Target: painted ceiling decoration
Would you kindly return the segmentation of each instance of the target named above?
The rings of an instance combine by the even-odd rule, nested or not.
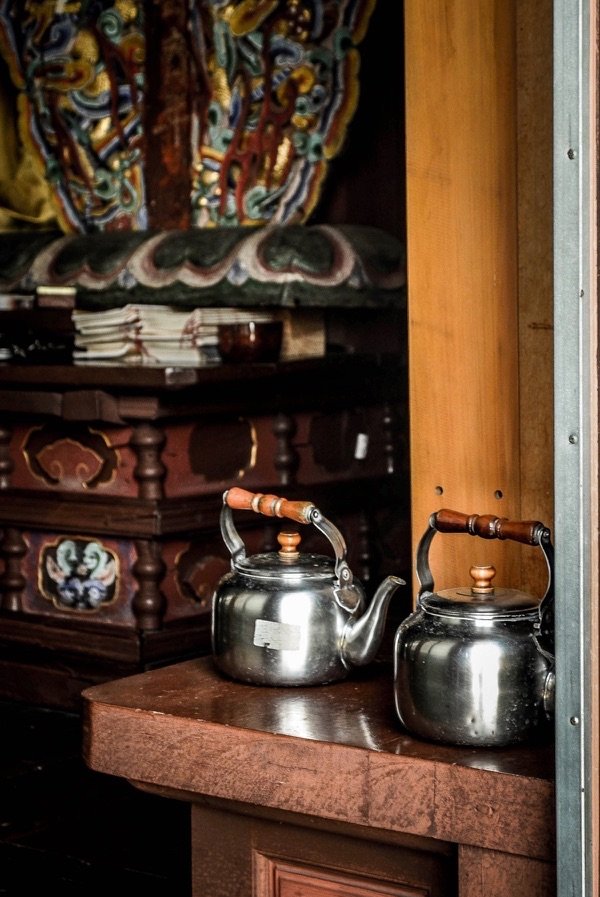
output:
[[[192,89],[186,99],[190,166],[187,198],[190,224],[196,228],[304,223],[316,206],[330,162],[339,153],[358,101],[360,61],[358,47],[365,35],[376,0],[189,0],[186,33]],[[143,230],[149,227],[149,208],[161,198],[148,195],[146,122],[152,98],[147,87],[148,66],[146,30],[149,7],[141,0],[0,0],[0,49],[16,89],[21,141],[51,186],[63,232],[93,232],[107,230]]]

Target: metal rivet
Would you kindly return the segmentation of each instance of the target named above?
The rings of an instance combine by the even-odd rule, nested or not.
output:
[[[572,716],[569,721],[572,726],[578,726],[580,721],[578,716]]]
[[[572,444],[577,444],[578,442],[578,435],[575,433],[573,433],[569,435],[569,443]]]
[[[570,160],[573,160],[576,156],[576,152],[574,149],[570,148],[567,152],[567,155]]]

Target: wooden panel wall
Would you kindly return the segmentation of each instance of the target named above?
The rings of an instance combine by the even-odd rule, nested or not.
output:
[[[553,449],[553,342],[553,4],[552,0],[531,0],[517,4],[517,116],[519,341],[520,442],[521,500],[522,513],[525,517],[540,519],[552,528],[554,516]],[[522,581],[532,586],[528,590],[539,592],[543,587],[547,572],[531,562],[531,554],[524,553]]]
[[[517,276],[516,16],[514,0],[483,0],[475,5],[453,0],[405,1],[407,206],[412,494],[413,542],[419,538],[431,512],[443,506],[468,513],[489,513],[521,519]],[[431,558],[436,588],[467,583],[471,563],[494,563],[498,569],[497,582],[506,585],[520,584],[520,546],[460,536],[437,536],[432,545]]]

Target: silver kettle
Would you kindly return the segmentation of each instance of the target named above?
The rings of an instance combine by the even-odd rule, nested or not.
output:
[[[345,677],[353,667],[368,664],[374,659],[383,637],[389,601],[398,586],[406,584],[399,577],[389,576],[381,583],[367,608],[363,586],[354,579],[346,560],[346,546],[340,531],[309,501],[294,501],[232,487],[224,493],[220,522],[223,539],[231,554],[231,570],[217,584],[213,600],[212,619],[212,650],[216,666],[232,678],[255,684],[277,686],[302,686],[328,683]],[[281,532],[278,537],[281,550],[247,557],[244,545],[233,522],[232,509],[246,509],[272,517],[287,518],[302,524],[311,524],[330,540],[336,559],[298,551],[300,536],[297,532]]]
[[[507,746],[545,735],[553,715],[554,695],[553,553],[549,530],[539,521],[515,522],[492,516],[477,516],[444,509],[433,514],[417,548],[416,573],[420,585],[416,608],[397,629],[394,642],[394,698],[398,718],[408,731],[424,739],[458,745],[485,746]],[[547,588],[542,600],[519,590],[497,588],[493,583],[495,569],[491,566],[471,567],[472,586],[435,592],[429,561],[429,548],[435,533],[465,533],[487,539],[511,540],[539,547],[545,558],[549,574]]]

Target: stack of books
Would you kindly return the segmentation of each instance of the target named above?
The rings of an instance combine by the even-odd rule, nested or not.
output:
[[[106,362],[183,366],[199,366],[219,362],[218,345],[218,324],[275,319],[275,313],[250,311],[230,308],[199,308],[189,311],[163,305],[145,305],[129,304],[121,308],[98,311],[73,310],[72,318],[75,331],[74,362]]]
[[[228,324],[280,320],[283,324],[282,360],[323,356],[326,350],[326,327],[323,309],[245,309],[233,307],[183,309],[174,306],[130,303],[122,307],[109,307],[103,310],[88,310],[76,308],[75,289],[62,287],[38,287],[34,294],[0,293],[0,362],[81,363],[138,364],[178,366],[199,366],[221,362],[218,350],[218,329],[220,324]]]

